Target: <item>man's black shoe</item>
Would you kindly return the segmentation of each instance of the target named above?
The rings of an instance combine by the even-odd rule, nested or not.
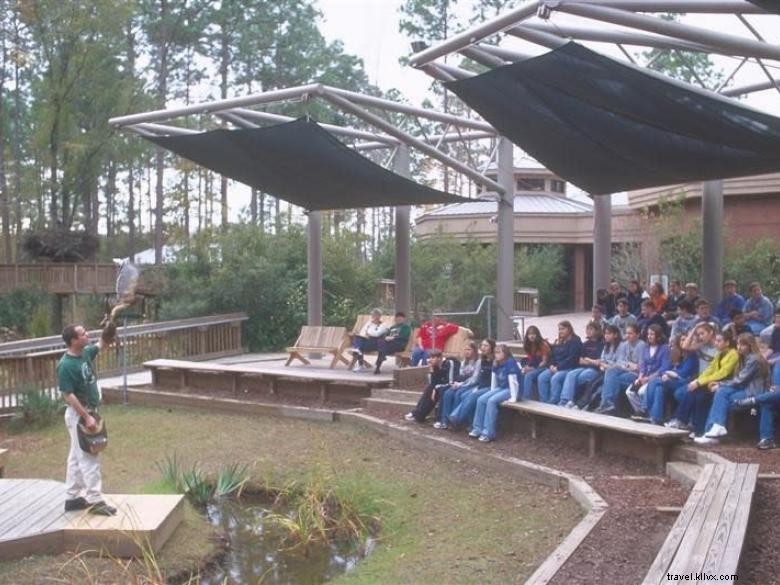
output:
[[[95,515],[108,516],[112,516],[116,514],[116,508],[113,507],[107,504],[103,501],[100,501],[89,505],[88,513]]]
[[[761,450],[766,450],[775,449],[776,447],[775,441],[771,439],[763,439],[758,443],[757,448]]]
[[[89,507],[88,502],[82,497],[76,497],[78,498],[69,499],[65,500],[64,508],[66,512],[74,511],[83,510]]]

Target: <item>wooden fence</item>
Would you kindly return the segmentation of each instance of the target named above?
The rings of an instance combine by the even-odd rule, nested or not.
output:
[[[83,263],[43,263],[41,264],[6,264],[0,265],[0,293],[7,293],[15,288],[34,287],[53,294],[98,293],[110,293],[114,291],[117,272],[117,266],[113,264]]]
[[[99,376],[121,373],[123,356],[126,348],[128,371],[139,370],[145,361],[160,358],[186,358],[196,360],[239,354],[243,351],[241,340],[241,323],[249,318],[245,314],[239,313],[128,326],[118,330],[117,343],[99,353],[96,363]],[[0,344],[0,412],[6,412],[15,407],[19,393],[28,387],[56,391],[56,365],[65,351],[61,336],[48,337]],[[90,338],[96,340],[100,337],[100,330],[89,331]]]

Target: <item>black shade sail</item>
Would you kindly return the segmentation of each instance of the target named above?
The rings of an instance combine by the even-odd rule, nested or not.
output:
[[[424,186],[383,168],[346,146],[313,121],[303,118],[294,121],[264,128],[210,131],[198,134],[164,137],[148,137],[149,140],[198,164],[226,176],[310,210],[337,209],[458,202],[466,199]]]
[[[750,2],[762,8],[768,12],[772,12],[780,15],[780,0],[747,0]]]
[[[475,77],[450,82],[446,85],[499,131],[557,174],[592,194],[605,194],[646,187],[780,171],[780,119],[757,111],[716,94],[673,81],[601,55],[571,41],[560,48],[535,58],[497,68]]]

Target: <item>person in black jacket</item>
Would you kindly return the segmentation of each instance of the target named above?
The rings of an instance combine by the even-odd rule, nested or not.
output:
[[[436,348],[429,352],[429,371],[427,384],[415,408],[404,416],[405,420],[410,421],[414,420],[422,424],[434,408],[446,389],[450,387],[458,374],[459,366],[457,360],[444,358],[442,352]]]

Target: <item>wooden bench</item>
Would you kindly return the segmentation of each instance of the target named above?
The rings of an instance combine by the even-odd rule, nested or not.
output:
[[[463,356],[463,351],[466,343],[473,339],[473,331],[465,327],[459,327],[458,332],[453,335],[446,340],[443,350],[443,356],[462,360]],[[401,366],[407,366],[410,364],[411,354],[416,344],[416,340],[419,328],[413,331],[406,349],[402,352],[396,353],[395,355]]]
[[[8,449],[0,449],[0,478],[4,478],[4,470],[8,460]]]
[[[279,393],[279,381],[294,381],[314,384],[318,390],[321,402],[328,401],[331,387],[338,386],[346,386],[362,388],[368,392],[375,387],[388,387],[393,380],[388,376],[356,376],[351,373],[342,373],[306,370],[298,371],[276,366],[253,367],[240,365],[194,362],[181,360],[157,359],[142,364],[152,373],[152,385],[156,387],[173,387],[179,389],[186,389],[197,379],[200,387],[207,386],[215,390],[223,390],[231,392],[236,396],[240,395],[243,385],[251,379],[267,382],[271,396]],[[202,379],[208,375],[208,381],[205,385]]]
[[[289,366],[295,358],[306,365],[310,365],[310,361],[304,357],[302,353],[320,353],[332,355],[332,360],[329,367],[333,368],[340,361],[349,366],[349,362],[342,354],[348,338],[346,329],[342,327],[310,326],[306,325],[302,327],[300,335],[293,346],[285,349],[290,354],[285,366]]]
[[[352,346],[355,337],[358,336],[362,329],[371,318],[371,315],[358,315],[355,323],[348,335],[349,340],[345,348],[345,350]],[[394,324],[394,316],[390,315],[383,315],[381,320],[384,325],[389,328]],[[348,366],[351,370],[354,367],[358,357],[353,354],[350,362]],[[373,351],[369,352],[364,352],[364,357],[370,355],[376,355],[377,351]],[[365,360],[368,365],[373,366],[374,364],[367,360]]]
[[[641,456],[649,442],[654,448],[654,461],[661,466],[665,465],[672,447],[686,438],[688,433],[683,431],[590,412],[564,408],[560,406],[533,401],[507,402],[502,403],[503,408],[514,411],[518,411],[530,419],[531,435],[535,440],[539,434],[539,419],[556,420],[586,428],[588,432],[589,457],[594,457],[601,450],[603,434],[608,433],[640,439],[644,444],[638,451]]]
[[[723,575],[736,575],[748,523],[752,499],[758,475],[759,464],[706,464],[683,508],[643,581],[643,585],[664,585],[668,584],[667,574],[702,574],[715,576],[697,579],[699,583],[714,581]]]

